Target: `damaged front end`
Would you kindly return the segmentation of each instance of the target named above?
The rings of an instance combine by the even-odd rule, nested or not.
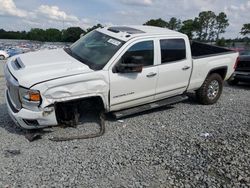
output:
[[[109,92],[108,75],[106,71],[98,71],[94,72],[90,70],[84,72],[71,75],[66,74],[62,77],[50,79],[46,79],[43,75],[40,82],[33,82],[33,86],[30,80],[30,76],[22,77],[20,71],[24,71],[26,69],[22,67],[15,71],[10,60],[5,67],[5,75],[7,86],[5,98],[9,113],[15,123],[22,128],[27,129],[40,129],[48,127],[60,125],[67,126],[76,126],[82,123],[81,119],[86,111],[99,113],[102,111],[107,110],[108,104],[108,90]]]
[[[56,103],[55,106],[55,111],[58,124],[61,125],[74,127],[81,123],[81,119],[84,118],[85,114],[91,113],[94,114],[101,112],[99,111],[104,111],[104,107],[102,101],[102,99],[98,97],[91,97],[89,98],[81,99],[63,102]]]
[[[99,119],[98,121],[100,126],[100,132],[94,133],[87,135],[83,134],[79,134],[76,136],[65,136],[53,137],[49,140],[56,141],[65,141],[77,139],[85,139],[98,137],[103,135],[105,131],[105,127],[104,120],[105,119],[104,112],[104,108],[101,97],[91,97],[89,98],[81,99],[63,102],[59,102],[44,108],[43,111],[33,111],[23,108],[19,111],[15,113],[11,110],[10,103],[7,99],[7,105],[11,116],[15,123],[21,127],[27,129],[38,129],[43,128],[54,125],[60,125],[65,127],[69,126],[74,127],[84,123],[82,120],[87,113],[96,114]],[[36,132],[33,134],[29,134],[29,139],[27,140],[33,141],[33,139],[41,135]],[[6,91],[6,95],[8,95],[8,91]]]
[[[76,127],[76,126],[84,123],[83,118],[84,120],[84,116],[90,113],[92,114],[96,114],[99,118],[100,131],[99,132],[86,135],[87,134],[80,134],[73,136],[62,136],[54,137],[50,138],[50,140],[55,141],[66,141],[78,139],[86,139],[98,137],[103,135],[105,131],[105,120],[104,109],[101,98],[95,97],[91,98],[87,98],[83,100],[78,100],[63,102],[55,104],[56,114],[57,119],[58,123],[64,126],[67,126]]]
[[[5,74],[7,89],[6,87],[5,98],[9,113],[14,122],[19,126],[25,129],[33,129],[42,128],[50,126],[57,125],[56,117],[55,112],[53,107],[44,107],[41,111],[40,106],[42,100],[40,94],[38,90],[28,89],[20,86],[18,81],[10,72],[5,65]]]

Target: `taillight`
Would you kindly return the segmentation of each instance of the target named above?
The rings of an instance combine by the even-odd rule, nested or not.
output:
[[[234,71],[236,69],[239,62],[239,56],[238,56],[234,65]]]

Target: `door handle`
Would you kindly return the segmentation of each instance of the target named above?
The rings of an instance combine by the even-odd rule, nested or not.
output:
[[[148,74],[147,77],[153,77],[157,75],[157,73],[152,72]]]
[[[181,69],[183,70],[187,70],[191,67],[189,66],[185,66]]]

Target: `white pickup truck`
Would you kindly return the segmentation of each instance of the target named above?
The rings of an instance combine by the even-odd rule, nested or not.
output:
[[[6,95],[6,101],[9,113],[13,120],[20,126],[27,129],[39,128],[72,122],[77,123],[75,114],[79,115],[87,103],[107,112],[114,112],[115,116],[119,118],[134,113],[181,101],[186,99],[186,93],[190,91],[196,91],[198,100],[203,104],[213,104],[218,100],[222,92],[223,80],[227,80],[234,71],[234,67],[239,53],[230,50],[196,42],[190,42],[186,35],[166,29],[146,26],[117,26],[97,29],[82,37],[70,47],[63,49],[33,52],[16,56],[9,59],[5,68],[5,76],[7,84]]]

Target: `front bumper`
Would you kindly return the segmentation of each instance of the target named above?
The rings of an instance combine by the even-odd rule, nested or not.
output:
[[[48,108],[43,110],[37,111],[33,111],[23,108],[22,107],[19,111],[15,111],[13,108],[13,104],[11,104],[11,100],[9,100],[9,98],[7,90],[6,89],[5,96],[5,100],[7,105],[8,111],[9,114],[12,119],[17,125],[18,126],[25,129],[38,129],[47,127],[52,126],[54,126],[58,124],[56,118],[55,111],[53,107]]]

